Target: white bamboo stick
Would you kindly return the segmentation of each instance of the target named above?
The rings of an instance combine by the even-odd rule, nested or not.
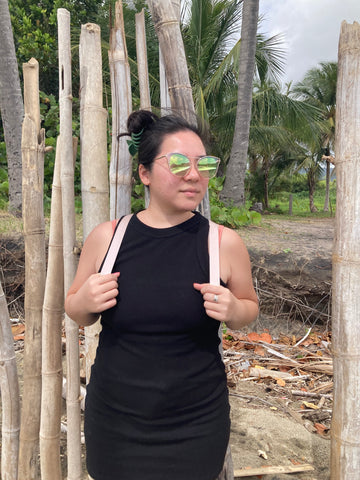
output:
[[[140,109],[151,110],[151,105],[150,92],[148,71],[147,50],[146,39],[145,24],[144,9],[140,10],[142,11],[135,15],[136,29],[136,45],[137,59],[138,73],[140,92]]]
[[[23,124],[22,146],[23,175],[22,180],[25,257],[25,337],[22,404],[18,480],[30,480],[39,478],[39,438],[41,394],[41,344],[42,310],[44,294],[46,269],[45,254],[45,231],[43,205],[43,189],[45,138],[44,129],[40,130],[39,81],[39,65],[35,59],[31,59],[28,63],[23,65],[24,81],[24,94],[25,116]]]
[[[110,169],[109,173],[110,183],[110,218],[114,219],[130,213],[131,209],[132,165],[132,159],[128,150],[127,137],[122,137],[118,138],[118,134],[127,132],[127,120],[132,110],[132,103],[130,73],[125,37],[123,14],[121,0],[115,3],[115,26],[111,28],[110,37],[110,49],[108,53],[109,59],[112,100],[112,139]]]
[[[333,334],[332,348],[334,372],[334,399],[331,429],[331,480],[354,480],[359,477],[360,467],[360,441],[359,437],[360,415],[359,407],[360,399],[360,384],[359,380],[360,360],[359,346],[360,342],[359,320],[360,316],[360,251],[359,247],[360,231],[360,60],[360,25],[356,21],[352,25],[342,22],[339,44],[336,108],[335,160],[337,181],[336,221],[333,255],[333,315],[332,324]]]
[[[72,95],[71,72],[70,25],[70,13],[65,9],[61,8],[57,10],[58,26],[59,62],[59,95],[60,117],[60,139],[61,143],[60,150],[63,226],[64,288],[66,293],[69,289],[75,275],[77,264],[75,253],[76,236],[75,231],[74,182],[73,144],[72,133]],[[66,358],[68,387],[67,396],[67,421],[69,425],[67,439],[68,467],[68,480],[82,480],[81,451],[81,441],[80,388],[80,377],[78,327],[66,314],[65,318],[66,336]]]
[[[102,104],[103,96],[101,44],[100,28],[97,24],[88,23],[81,27],[79,55],[80,59],[80,77],[81,99],[80,107],[81,163],[82,204],[83,210],[83,239],[85,240],[94,227],[109,219],[109,197],[106,124],[107,118],[107,113]],[[85,364],[87,383],[90,378],[91,367],[95,358],[100,330],[100,323],[98,322],[85,329]]]
[[[60,432],[62,397],[62,322],[64,315],[64,271],[63,252],[62,213],[60,175],[60,142],[58,137],[57,144],[52,188],[50,225],[48,255],[48,267],[46,279],[43,313],[42,341],[43,345],[42,366],[42,387],[40,433],[40,456],[41,476],[42,480],[62,480],[60,457]]]

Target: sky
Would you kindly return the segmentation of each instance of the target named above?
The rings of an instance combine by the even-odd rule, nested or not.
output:
[[[267,37],[280,33],[284,34],[284,50],[286,50],[286,61],[285,74],[282,79],[283,83],[301,81],[308,70],[317,67],[320,62],[338,61],[338,46],[341,24],[344,19],[351,24],[355,21],[360,22],[360,0],[260,0],[259,15],[265,16],[259,28],[259,33],[263,33]]]

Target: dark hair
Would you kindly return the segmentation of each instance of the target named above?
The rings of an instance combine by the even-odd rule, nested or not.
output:
[[[166,135],[188,130],[193,132],[201,138],[199,130],[181,117],[176,115],[168,115],[161,117],[147,110],[139,110],[130,114],[127,121],[128,135],[137,134],[141,133],[138,149],[138,162],[150,168],[154,160],[157,156],[160,150],[161,145]]]

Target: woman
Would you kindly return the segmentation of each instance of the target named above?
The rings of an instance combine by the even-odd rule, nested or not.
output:
[[[223,230],[220,246],[221,286],[209,285],[208,221],[195,211],[207,190],[209,177],[216,175],[219,159],[207,155],[198,131],[182,119],[174,116],[158,117],[149,112],[141,110],[130,115],[128,125],[130,152],[138,147],[139,177],[150,190],[149,207],[131,218],[111,274],[98,274],[113,234],[112,222],[106,222],[96,227],[88,237],[83,247],[76,276],[66,298],[65,307],[69,316],[80,325],[87,326],[97,321],[101,313],[102,331],[86,397],[85,428],[88,473],[96,480],[215,480],[221,472],[229,439],[230,424],[228,395],[224,368],[219,351],[218,322],[225,322],[231,329],[238,329],[254,320],[258,312],[257,298],[253,288],[248,253],[239,236],[229,228]]]

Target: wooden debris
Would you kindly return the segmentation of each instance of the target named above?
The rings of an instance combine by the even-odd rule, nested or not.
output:
[[[331,354],[331,335],[327,332],[323,334],[313,331],[299,338],[282,335],[276,340],[267,335],[257,334],[246,335],[238,332],[227,331],[223,341],[224,353],[224,362],[227,370],[228,384],[230,395],[238,397],[255,408],[261,405],[284,412],[315,434],[329,433],[331,422],[333,380],[332,382],[333,369]],[[244,382],[255,382],[259,386],[263,386],[265,396],[245,395]],[[315,427],[321,423],[321,428]]]
[[[243,469],[234,471],[234,478],[240,478],[253,476],[260,475],[265,475],[281,473],[296,473],[310,471],[314,471],[314,467],[309,464],[304,464],[302,465],[276,466],[269,466],[250,468]]]
[[[257,378],[263,378],[270,377],[275,379],[279,379],[280,378],[285,380],[289,379],[293,379],[292,375],[288,373],[279,371],[271,370],[265,368],[251,367],[249,371],[250,376]]]

